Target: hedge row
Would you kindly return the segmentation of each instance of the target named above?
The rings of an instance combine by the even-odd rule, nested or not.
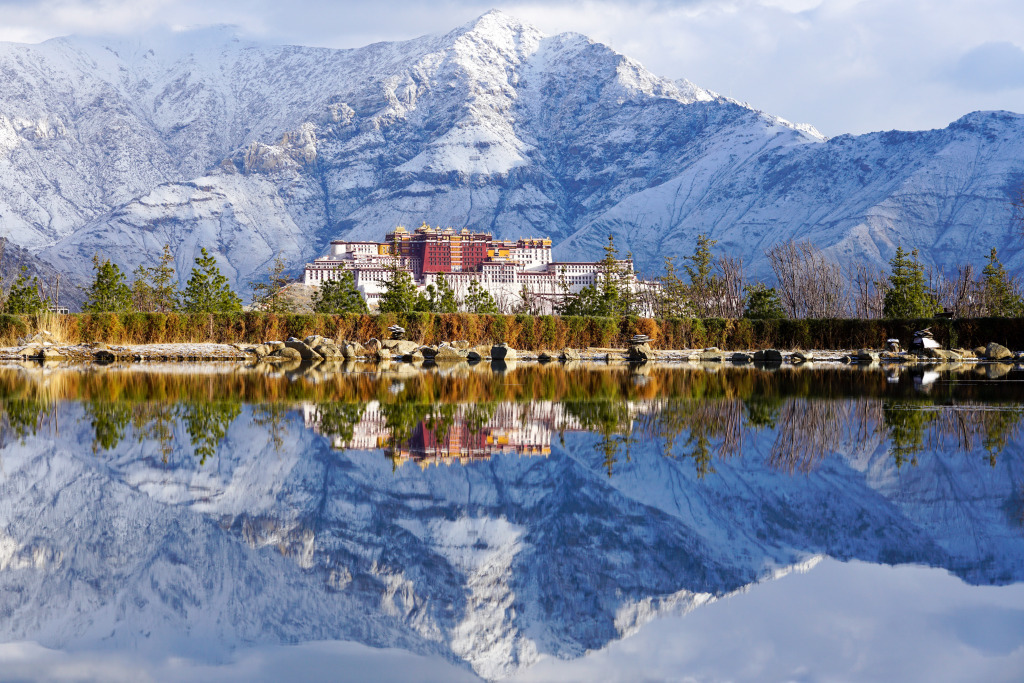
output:
[[[111,343],[256,342],[317,334],[338,339],[364,340],[384,337],[390,325],[398,323],[407,329],[407,338],[425,343],[463,339],[475,344],[503,342],[523,350],[624,346],[631,336],[638,333],[649,335],[655,348],[688,349],[716,346],[725,350],[767,348],[842,349],[881,348],[887,338],[898,338],[907,346],[914,330],[930,326],[937,340],[945,347],[971,347],[996,341],[1016,350],[1024,344],[1024,318],[943,319],[929,320],[745,320],[672,318],[660,320],[632,317],[622,318],[410,313],[369,315],[272,314],[257,312],[225,314],[134,313],[115,313],[25,316],[0,315],[0,344],[13,345],[27,335],[46,328],[62,343],[101,341]]]

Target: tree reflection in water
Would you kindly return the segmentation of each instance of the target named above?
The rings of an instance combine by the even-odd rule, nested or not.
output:
[[[837,368],[764,370],[723,366],[712,371],[689,367],[653,366],[520,366],[502,373],[465,366],[444,372],[421,369],[346,365],[342,370],[269,374],[237,368],[204,373],[68,369],[35,374],[22,368],[0,368],[0,439],[22,439],[55,425],[60,401],[80,401],[91,431],[93,452],[114,450],[125,439],[159,444],[160,459],[167,464],[176,447],[174,438],[186,435],[192,454],[202,466],[213,455],[248,402],[252,425],[265,432],[271,448],[281,449],[288,432],[287,414],[304,411],[307,426],[331,437],[340,448],[383,448],[397,467],[409,457],[481,458],[497,452],[549,453],[551,436],[571,431],[587,431],[600,436],[595,446],[603,469],[612,477],[638,441],[658,443],[663,456],[691,458],[699,478],[715,473],[714,460],[739,456],[752,435],[769,435],[771,446],[766,456],[772,467],[792,473],[812,471],[828,455],[846,452],[873,439],[884,440],[896,466],[913,465],[935,448],[983,449],[991,466],[1020,435],[1024,414],[1024,391],[1012,366],[993,380],[984,368],[895,371]]]

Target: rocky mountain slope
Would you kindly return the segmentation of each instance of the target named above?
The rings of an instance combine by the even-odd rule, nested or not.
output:
[[[97,251],[128,267],[155,260],[163,244],[172,244],[179,272],[186,277],[200,245],[216,253],[226,274],[243,290],[281,253],[297,271],[332,239],[379,239],[397,224],[466,226],[506,237],[550,235],[563,258],[597,257],[610,232],[651,276],[660,272],[662,256],[690,254],[696,234],[707,231],[725,248],[744,257],[754,275],[765,275],[764,248],[789,238],[810,239],[840,256],[886,261],[897,245],[920,248],[926,260],[949,266],[998,246],[1012,265],[1023,265],[1008,200],[1024,176],[1024,118],[1004,112],[970,114],[945,130],[824,139],[819,134],[694,86],[657,77],[629,58],[577,34],[548,36],[497,11],[449,33],[346,51],[240,42],[227,29],[145,35],[133,40],[59,39],[36,45],[0,44],[0,231],[61,269],[87,275]]]

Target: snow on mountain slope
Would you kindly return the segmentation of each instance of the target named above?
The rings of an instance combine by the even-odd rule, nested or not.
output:
[[[506,237],[549,235],[564,258],[597,257],[610,232],[649,275],[660,273],[662,256],[691,253],[695,235],[704,231],[747,259],[753,274],[764,275],[763,249],[787,238],[811,238],[837,255],[887,260],[897,244],[920,248],[926,260],[949,265],[993,245],[1008,250],[1007,261],[1021,265],[1006,198],[1023,176],[1020,116],[1001,113],[973,114],[942,131],[845,136],[826,142],[812,127],[795,125],[684,82],[657,78],[631,59],[575,33],[549,36],[498,11],[444,35],[346,50],[258,45],[237,40],[225,29],[143,35],[135,40],[61,39],[37,45],[0,45],[0,229],[60,267],[88,275],[92,253],[106,253],[126,268],[155,260],[163,243],[171,243],[183,279],[200,245],[212,250],[243,292],[278,252],[297,270],[335,238],[378,239],[397,224],[466,226]],[[218,188],[195,195],[196,185]]]

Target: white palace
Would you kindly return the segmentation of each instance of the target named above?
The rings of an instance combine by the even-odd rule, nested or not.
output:
[[[330,253],[305,266],[304,284],[316,287],[328,280],[340,278],[342,271],[352,272],[356,286],[372,309],[377,308],[393,267],[407,270],[420,291],[444,277],[460,300],[464,298],[472,281],[491,294],[500,310],[508,314],[523,307],[525,291],[532,313],[553,314],[564,295],[563,280],[572,294],[598,282],[602,270],[599,262],[552,262],[551,239],[494,240],[491,234],[436,228],[424,225],[411,233],[401,226],[388,233],[384,243],[332,241]],[[636,290],[653,286],[639,281],[634,273],[632,260],[617,260],[617,270]]]

